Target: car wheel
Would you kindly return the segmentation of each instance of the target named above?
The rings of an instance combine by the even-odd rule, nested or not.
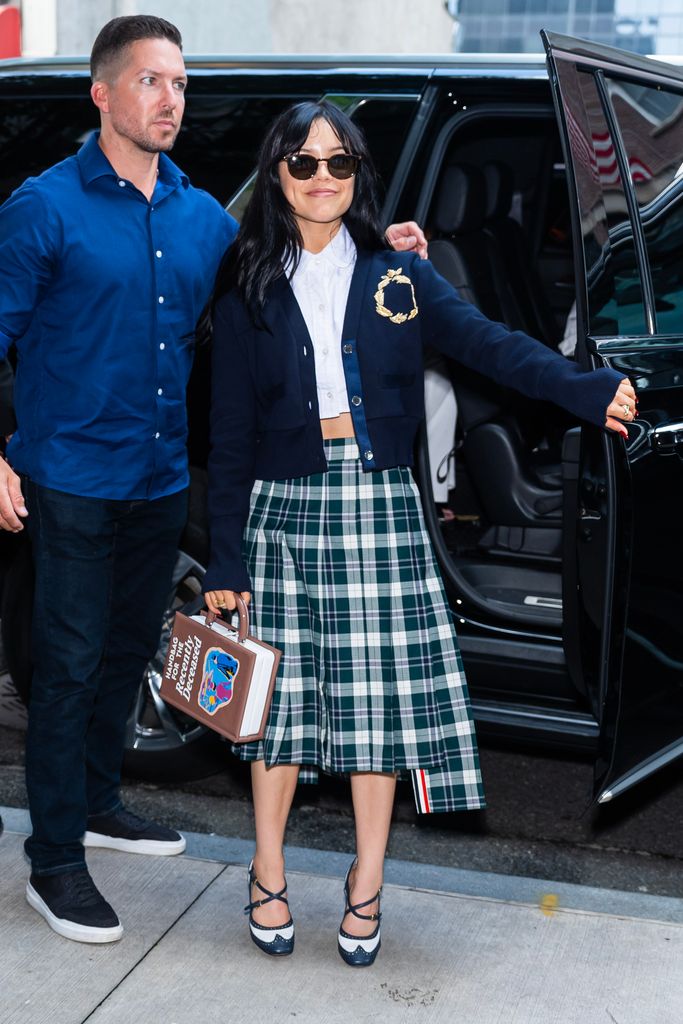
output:
[[[158,650],[148,666],[127,723],[123,773],[145,780],[157,782],[190,780],[207,776],[226,766],[226,748],[216,735],[192,719],[164,704],[159,695],[161,675],[175,610],[194,615],[202,606],[202,584],[204,569],[200,563],[180,549],[174,570],[172,591],[163,621]],[[6,574],[1,613],[2,638],[8,669],[17,692],[26,705],[29,701],[31,682],[30,642],[34,580],[30,546],[24,543],[16,554]]]
[[[6,571],[2,595],[1,618],[1,635],[7,667],[16,691],[24,704],[28,705],[32,675],[30,651],[34,578],[30,544],[26,541],[21,543]]]
[[[174,572],[171,596],[163,620],[158,650],[146,669],[142,684],[138,692],[127,724],[124,763],[124,773],[150,781],[178,781],[204,777],[226,766],[226,745],[212,732],[193,719],[164,703],[160,696],[161,677],[175,612],[180,611],[187,615],[195,614],[203,607],[202,586],[204,568],[187,553],[179,551]]]

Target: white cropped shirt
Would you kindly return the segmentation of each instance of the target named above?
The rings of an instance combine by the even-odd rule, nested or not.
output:
[[[341,345],[344,319],[350,286],[357,256],[356,247],[346,227],[342,225],[332,240],[320,253],[314,254],[302,249],[299,265],[289,279],[296,299],[304,318],[313,347],[320,419],[331,418],[349,411],[348,397],[342,361]]]

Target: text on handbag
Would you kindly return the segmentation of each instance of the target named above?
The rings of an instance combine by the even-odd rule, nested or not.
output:
[[[189,702],[191,697],[194,680],[202,645],[201,638],[195,635],[187,637],[184,641],[180,641],[177,636],[172,637],[171,647],[168,654],[167,675],[175,684],[175,690]]]

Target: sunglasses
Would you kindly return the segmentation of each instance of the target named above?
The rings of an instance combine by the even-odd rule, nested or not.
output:
[[[329,173],[334,179],[343,180],[350,178],[357,172],[361,158],[353,154],[340,153],[330,157],[318,159],[308,154],[294,154],[284,158],[290,175],[297,180],[306,180],[315,176],[317,172],[319,163],[325,162]]]

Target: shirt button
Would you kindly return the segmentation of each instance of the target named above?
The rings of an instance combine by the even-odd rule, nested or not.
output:
[[[333,397],[333,393],[328,391],[327,394],[327,398],[330,399]]]
[[[126,184],[124,180],[119,180],[118,183],[119,187],[125,187],[125,183]]]
[[[159,346],[160,350],[162,350],[162,352],[165,348],[165,343],[161,342]]]
[[[327,355],[329,351],[330,350],[326,347],[322,349],[322,353],[323,355]]]
[[[163,250],[157,250],[155,254],[157,258],[161,258],[163,254],[162,251]]]
[[[361,397],[357,395],[356,395],[352,397],[352,404],[357,407],[361,405],[362,401]]]
[[[155,439],[159,439],[160,438],[160,434],[161,433],[157,432],[155,434]]]
[[[350,354],[353,352],[353,348],[351,344],[346,344],[343,346],[343,350],[344,354]]]
[[[160,396],[163,394],[163,390],[162,388],[158,388],[157,394]]]
[[[324,304],[319,304],[318,309],[320,312],[324,312],[325,308]]]
[[[158,300],[159,304],[163,304],[164,302],[164,296],[162,295],[163,296],[159,296]]]
[[[364,452],[364,458],[368,461],[372,461],[374,457],[374,452],[373,454],[372,450],[368,450]]]

